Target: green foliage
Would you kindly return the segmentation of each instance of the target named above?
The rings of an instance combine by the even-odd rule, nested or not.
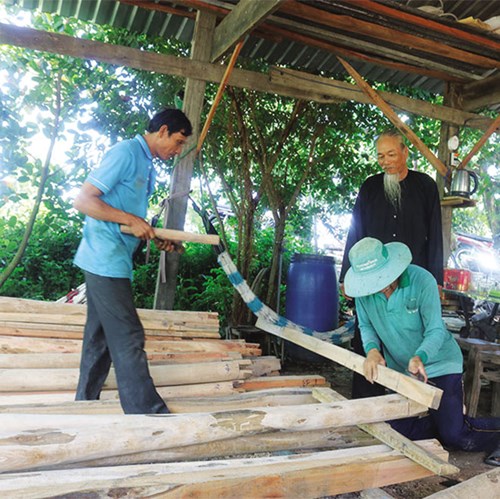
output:
[[[80,271],[72,263],[80,237],[81,228],[62,219],[52,219],[48,217],[44,217],[38,220],[21,264],[17,266],[14,272],[1,289],[0,294],[4,296],[46,300],[55,300],[63,296],[83,282],[83,277]],[[4,266],[9,261],[16,251],[24,231],[22,224],[12,224],[0,219],[0,266]]]

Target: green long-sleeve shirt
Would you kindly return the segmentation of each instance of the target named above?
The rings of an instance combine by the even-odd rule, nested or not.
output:
[[[367,353],[374,348],[380,350],[383,343],[383,352],[387,366],[402,373],[406,373],[409,360],[416,355],[420,355],[429,378],[450,374],[460,374],[463,370],[463,358],[460,348],[455,340],[445,327],[441,315],[441,306],[437,284],[433,276],[426,270],[415,265],[410,265],[401,278],[398,287],[388,299],[380,292],[369,296],[356,298],[356,308],[364,348]]]

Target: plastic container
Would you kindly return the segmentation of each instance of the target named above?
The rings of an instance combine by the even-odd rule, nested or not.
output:
[[[287,276],[285,316],[295,323],[319,332],[329,331],[338,328],[338,315],[339,303],[338,288],[334,257],[306,254],[293,254]],[[289,357],[301,360],[314,362],[325,361],[325,358],[293,344],[287,343],[287,353]]]
[[[469,288],[471,280],[471,271],[464,269],[454,269],[444,268],[444,288],[446,289],[458,291],[467,291]]]

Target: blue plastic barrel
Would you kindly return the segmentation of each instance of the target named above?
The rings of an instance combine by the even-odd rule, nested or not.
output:
[[[338,288],[334,258],[328,256],[308,254],[293,254],[287,276],[287,281],[285,315],[291,321],[316,331],[323,332],[338,328],[338,311],[339,307]],[[287,343],[287,352],[290,357],[300,360],[316,362],[325,361],[325,358],[292,344]]]

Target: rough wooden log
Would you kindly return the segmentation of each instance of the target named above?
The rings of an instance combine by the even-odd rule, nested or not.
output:
[[[87,310],[86,305],[76,304],[62,303],[7,297],[0,297],[0,312],[17,312],[22,314],[29,313],[52,314],[61,314],[65,316],[86,316]],[[215,312],[161,310],[143,309],[139,308],[138,312],[140,319],[163,320],[181,325],[190,323],[205,324],[218,324],[218,314]]]
[[[48,352],[77,353],[81,351],[81,333],[69,335],[79,337],[76,339],[60,337],[66,333],[39,331],[28,329],[13,331],[8,328],[0,328],[0,353],[27,353]],[[185,338],[174,338],[150,337],[146,335],[146,342],[145,349],[149,354],[164,352],[168,353],[185,352],[219,352],[223,353],[234,352],[249,357],[259,356],[262,352],[259,343],[247,343],[243,340],[233,340]]]
[[[363,365],[365,358],[355,353],[348,350],[323,341],[288,327],[283,328],[270,323],[262,319],[258,319],[256,326],[281,338],[296,344],[336,362],[360,374],[363,374]],[[393,370],[383,366],[379,366],[377,382],[382,385],[415,401],[427,407],[438,409],[443,391],[436,388],[399,373]]]
[[[44,338],[37,338],[26,336],[10,336],[6,333],[4,328],[0,328],[0,353],[5,354],[13,354],[48,353],[52,352],[65,353],[81,353],[82,340]]]
[[[171,386],[193,384],[200,382],[216,382],[243,379],[249,375],[243,375],[239,365],[241,361],[236,360],[232,361],[211,362],[192,364],[162,365],[150,365],[150,373],[156,386]],[[79,374],[79,369],[70,368],[48,369],[14,369],[0,369],[0,392],[19,391],[43,391],[76,390]],[[103,387],[104,390],[118,388],[113,367]]]
[[[268,375],[274,372],[279,372],[281,368],[281,363],[279,359],[275,357],[271,356],[262,356],[251,359],[251,365],[252,377],[258,377]]]
[[[186,413],[223,411],[257,407],[271,407],[293,405],[313,404],[318,403],[311,393],[311,389],[304,388],[292,389],[277,389],[265,390],[257,392],[241,393],[221,397],[171,398],[164,399],[170,411],[175,414]],[[73,414],[77,415],[92,414],[122,414],[122,409],[118,400],[99,400],[95,401],[75,401],[56,403],[40,403],[8,405],[0,406],[0,413],[45,414]]]
[[[241,437],[169,449],[130,454],[101,459],[50,467],[44,469],[62,469],[79,467],[110,466],[187,461],[214,458],[226,458],[233,456],[274,452],[300,450],[300,451],[311,450],[339,449],[363,446],[378,445],[378,441],[366,433],[354,427],[339,428],[298,432],[285,432],[279,431]]]
[[[160,396],[165,399],[172,398],[220,396],[241,393],[234,386],[235,381],[224,381],[226,382],[204,383],[189,385],[168,386],[164,387],[160,386],[156,388]],[[53,403],[73,402],[75,398],[75,390],[71,391],[33,392],[10,392],[0,393],[0,406],[22,404]],[[117,390],[106,390],[101,393],[101,400],[119,400],[119,395]]]
[[[3,474],[0,483],[0,491],[4,497],[19,498],[88,494],[94,497],[112,497],[125,494],[129,497],[209,497],[228,498],[241,497],[243,490],[245,497],[278,497],[297,498],[330,496],[429,476],[431,473],[384,445],[322,452],[312,454],[201,462],[127,466],[108,468],[90,468],[29,473]],[[420,444],[434,453],[446,454],[436,441],[424,441]]]
[[[452,475],[461,471],[456,467],[446,461],[428,453],[409,439],[405,437],[392,428],[388,423],[383,423],[363,424],[359,425],[360,429],[368,433],[387,445],[401,453],[432,472],[441,476],[446,475]],[[315,388],[312,393],[319,401],[326,403],[330,403],[341,400],[347,400],[343,396],[328,388]]]
[[[219,440],[279,430],[298,431],[321,429],[402,418],[422,413],[426,408],[397,395],[338,402],[331,404],[317,404],[281,407],[271,407],[189,415],[89,415],[85,416],[67,415],[44,415],[0,414],[0,443],[2,450],[0,457],[0,473],[8,472],[140,452],[150,451]]]

